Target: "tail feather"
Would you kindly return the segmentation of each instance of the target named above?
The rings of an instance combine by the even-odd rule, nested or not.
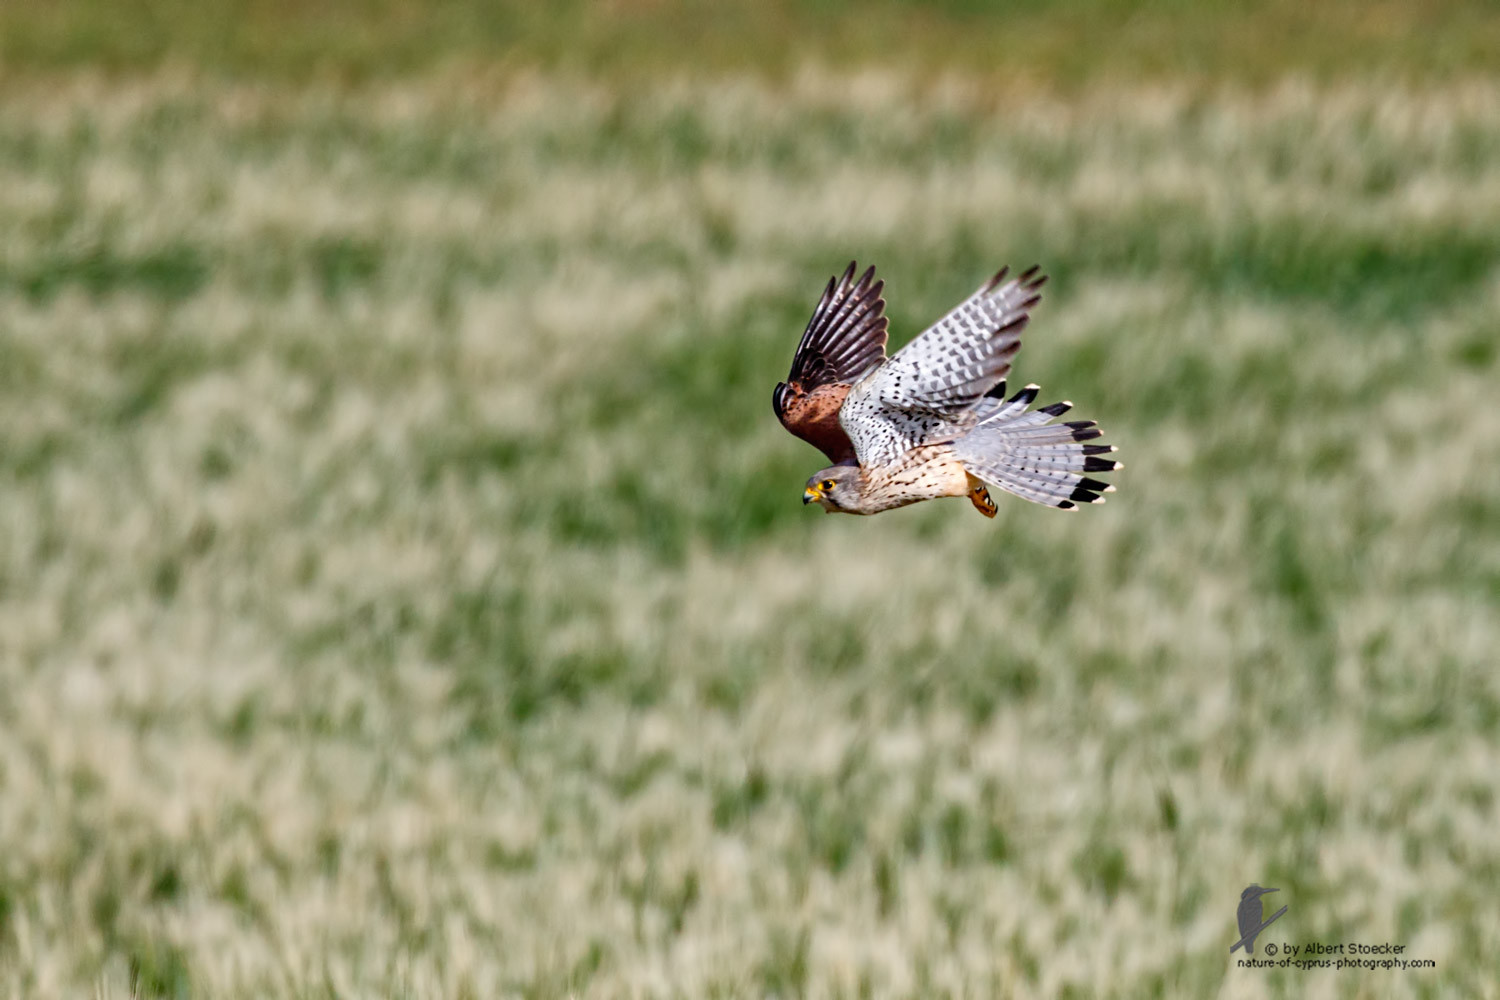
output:
[[[1075,510],[1078,505],[1069,499],[1064,498],[1060,499],[1052,494],[1044,491],[1030,488],[1015,481],[1002,487],[1008,492],[1023,499],[1039,504],[1065,510]]]
[[[1003,379],[976,407],[975,415],[978,423],[1006,422],[1024,414],[1031,402],[1035,401],[1039,386],[1030,383],[1008,400],[1003,399],[1006,384]]]
[[[956,454],[974,478],[1033,502],[1066,510],[1082,503],[1104,502],[1103,494],[1113,491],[1114,487],[1087,474],[1110,472],[1122,467],[1118,462],[1100,456],[1114,452],[1114,446],[1083,443],[1102,435],[1094,421],[1051,422],[1072,406],[1063,402],[1028,411],[1036,396],[1036,387],[1030,385],[1008,401],[991,403],[970,432],[954,443]]]
[[[1059,470],[1088,473],[1104,473],[1118,470],[1124,466],[1116,461],[1085,456],[1077,453],[1076,449],[1070,452],[1060,447],[1055,455],[1043,449],[1027,449],[1027,453],[1016,455],[1023,464],[1017,466],[1022,472],[1027,468],[1051,471]]]

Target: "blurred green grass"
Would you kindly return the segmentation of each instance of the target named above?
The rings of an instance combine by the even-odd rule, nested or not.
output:
[[[13,995],[86,987],[239,995],[401,989],[426,995],[921,992],[1130,995],[1302,988],[1292,973],[1259,977],[1225,964],[1233,900],[1250,880],[1284,886],[1302,935],[1401,939],[1440,968],[1400,981],[1410,995],[1471,988],[1491,977],[1494,770],[1500,698],[1492,668],[1500,541],[1493,410],[1500,108],[1482,87],[1431,92],[1284,89],[1214,102],[1153,90],[992,110],[981,89],[936,96],[897,78],[616,95],[574,83],[459,95],[411,84],[351,96],[146,83],[27,97],[0,112],[0,301],[0,458],[10,485],[0,511],[0,771],[6,786],[0,951]],[[993,523],[949,503],[864,520],[819,517],[797,500],[817,456],[774,423],[768,397],[825,277],[852,255],[881,265],[898,344],[1001,264],[1040,261],[1055,275],[1015,372],[1102,421],[1128,464],[1110,505],[1070,517],[1009,500]],[[1326,996],[1384,987],[1373,973],[1316,982]]]
[[[90,4],[0,9],[9,97],[0,112],[0,643],[0,990],[9,995],[720,995],[1478,995],[1494,980],[1495,785],[1500,524],[1494,321],[1500,293],[1500,100],[1467,49],[1486,38],[1482,9],[1453,4],[1385,48],[1333,45],[1375,25],[1410,26],[1408,7],[1323,5],[1263,23],[1247,8],[1057,6],[992,19],[953,8],[773,8],[767,23],[678,7],[563,8],[556,21],[516,27],[512,76],[475,68],[502,46],[475,6],[291,9],[247,3],[227,35],[217,12],[162,6],[150,32]],[[1014,373],[1101,422],[1127,464],[1109,505],[1068,517],[1005,498],[995,522],[942,502],[868,519],[821,517],[798,501],[819,456],[780,430],[768,400],[824,280],[852,257],[880,265],[898,345],[1003,264],[1041,263],[1053,276]],[[1252,881],[1283,887],[1288,939],[1397,940],[1437,970],[1314,974],[1237,969],[1226,961],[1238,891]],[[994,71],[980,54],[1031,16],[1040,43]],[[1309,24],[1316,59],[1265,40]],[[1000,96],[992,71],[1040,84],[1021,98]],[[846,42],[780,46],[812,24]],[[902,39],[895,69],[862,63]]]
[[[815,3],[678,0],[574,0],[542,6],[509,0],[336,0],[311,5],[265,0],[202,4],[183,0],[146,0],[126,6],[99,0],[60,0],[45,4],[7,4],[0,8],[0,67],[22,76],[78,70],[131,73],[176,67],[217,76],[372,81],[442,70],[504,74],[536,70],[608,77],[618,86],[674,74],[786,76],[808,63],[849,68],[877,65],[920,73],[953,73],[1021,86],[1067,89],[1104,83],[1189,80],[1212,86],[1270,84],[1292,73],[1323,81],[1361,77],[1411,84],[1489,74],[1500,39],[1500,17],[1485,0],[1298,3],[1293,0],[1128,3],[1121,0],[1052,0],[1022,4],[824,0]]]

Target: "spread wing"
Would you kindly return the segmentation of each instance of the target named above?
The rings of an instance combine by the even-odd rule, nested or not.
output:
[[[891,463],[919,444],[955,437],[978,419],[976,404],[1005,377],[1020,346],[1020,337],[1045,280],[1035,266],[1008,282],[1006,268],[879,367],[849,389],[840,416],[862,467]]]
[[[856,263],[851,262],[841,278],[830,280],[798,346],[787,381],[778,383],[772,401],[780,421],[790,432],[822,450],[833,463],[854,462],[855,449],[839,419],[839,412],[852,383],[886,359],[887,320],[884,314],[883,282],[874,280],[873,266],[855,281]]]

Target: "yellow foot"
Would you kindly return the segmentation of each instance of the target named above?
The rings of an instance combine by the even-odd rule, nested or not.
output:
[[[995,518],[998,508],[990,496],[985,485],[972,477],[969,477],[970,487],[968,496],[975,508],[982,514],[988,518]]]

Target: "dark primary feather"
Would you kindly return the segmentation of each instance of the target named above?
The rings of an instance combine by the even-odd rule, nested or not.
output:
[[[831,278],[800,340],[787,380],[777,385],[772,399],[776,414],[789,431],[824,451],[834,463],[853,461],[853,446],[837,419],[838,409],[850,383],[884,360],[888,333],[882,282],[876,280],[873,266],[856,280],[857,263],[851,262],[841,278]]]
[[[790,370],[788,383],[799,383],[804,392],[831,382],[849,382],[883,359],[888,335],[888,321],[884,314],[883,282],[874,280],[875,267],[868,268],[857,282],[853,279],[858,264],[851,261],[841,279],[831,279],[801,339]]]

